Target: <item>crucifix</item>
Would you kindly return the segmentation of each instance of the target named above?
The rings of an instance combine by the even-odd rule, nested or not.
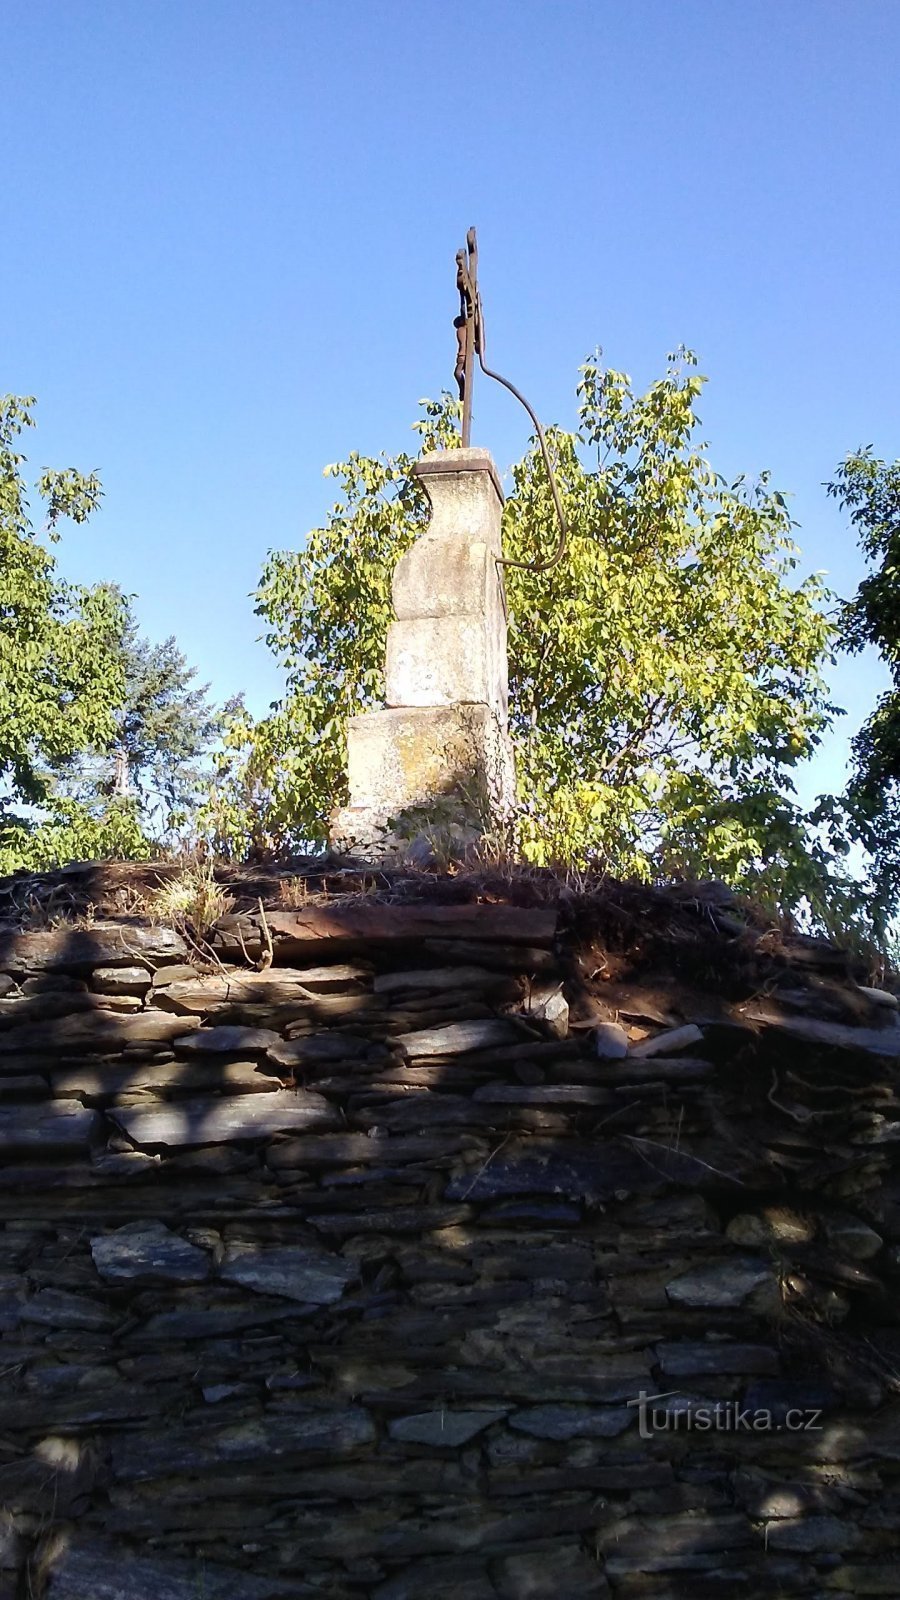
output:
[[[459,313],[453,322],[457,332],[457,359],[454,373],[463,407],[461,443],[463,448],[468,448],[471,442],[472,388],[475,356],[483,357],[483,323],[481,301],[477,281],[477,244],[475,227],[468,229],[465,249],[456,253],[457,287],[459,295]]]
[[[471,445],[472,391],[476,356],[485,376],[505,387],[524,408],[533,424],[546,471],[560,531],[556,549],[548,559],[529,562],[498,557],[498,564],[502,566],[525,567],[536,572],[548,570],[561,562],[567,546],[567,526],[555,473],[541,423],[527,399],[513,383],[487,366],[484,359],[485,339],[483,306],[477,278],[478,253],[475,227],[467,231],[466,248],[456,252],[456,284],[459,295],[459,312],[454,321],[457,337],[457,357],[454,373],[463,407],[460,445],[465,450]]]

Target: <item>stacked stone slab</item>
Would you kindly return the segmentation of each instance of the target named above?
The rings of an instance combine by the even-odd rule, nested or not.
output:
[[[892,995],[862,990],[812,940],[724,995],[667,983],[646,956],[626,976],[593,982],[598,957],[547,909],[500,904],[384,903],[370,896],[224,918],[210,937],[220,961],[201,968],[178,933],[127,921],[0,935],[0,1299],[4,1378],[0,1399],[0,1600],[643,1600],[832,1600],[896,1595],[900,1496],[898,1285],[900,1281],[900,1028]],[[688,1430],[688,1413],[718,1404],[773,1418],[770,1429]],[[644,1390],[668,1423],[644,1439],[632,1401]],[[813,1431],[789,1431],[786,1416],[815,1414]],[[713,940],[696,970],[715,969]]]
[[[332,839],[337,846],[376,856],[398,850],[419,836],[456,847],[506,823],[514,798],[513,757],[508,733],[507,622],[500,556],[503,497],[494,463],[485,449],[460,449],[426,455],[414,469],[433,506],[429,528],[399,561],[393,579],[394,620],[388,632],[386,663],[386,709],[351,718],[348,728],[348,776],[350,800],[332,819]]]

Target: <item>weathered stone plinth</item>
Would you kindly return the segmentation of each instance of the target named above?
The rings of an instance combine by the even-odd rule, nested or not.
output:
[[[349,803],[332,820],[332,839],[337,846],[375,855],[394,852],[416,836],[436,832],[451,843],[465,843],[506,822],[514,799],[514,771],[508,731],[507,622],[500,556],[502,496],[496,471],[488,451],[472,449],[432,453],[415,468],[433,505],[430,526],[396,565],[392,589],[395,617],[388,634],[386,658],[386,709],[352,718],[348,730]]]

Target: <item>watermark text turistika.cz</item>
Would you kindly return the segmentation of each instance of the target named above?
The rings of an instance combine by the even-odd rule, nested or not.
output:
[[[695,1402],[686,1397],[681,1405],[669,1406],[654,1404],[683,1394],[678,1390],[652,1394],[642,1390],[636,1398],[627,1402],[628,1406],[637,1408],[640,1437],[649,1438],[661,1431],[714,1431],[758,1433],[816,1431],[822,1430],[822,1408],[797,1408],[777,1409],[744,1406],[738,1401]]]

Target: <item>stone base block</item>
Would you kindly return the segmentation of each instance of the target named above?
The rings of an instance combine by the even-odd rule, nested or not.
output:
[[[407,707],[368,713],[351,719],[348,725],[348,773],[351,803],[332,816],[331,837],[336,847],[362,852],[397,849],[399,843],[438,828],[462,844],[501,824],[511,811],[514,798],[514,776],[511,747],[497,715],[485,704]]]

